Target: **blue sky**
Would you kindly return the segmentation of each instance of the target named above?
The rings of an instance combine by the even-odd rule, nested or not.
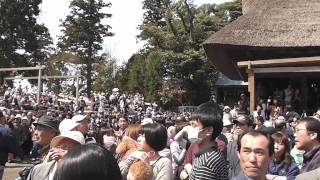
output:
[[[141,48],[143,48],[143,43],[137,41],[136,37],[139,33],[136,27],[141,24],[142,16],[143,12],[141,7],[142,0],[110,0],[106,2],[112,2],[112,7],[107,10],[114,15],[106,22],[113,27],[111,31],[115,33],[115,36],[105,38],[104,45],[104,49],[109,52],[110,52],[112,56],[119,60],[120,64],[128,59],[132,54],[136,52]],[[47,26],[55,43],[57,40],[57,36],[60,35],[60,19],[65,19],[69,12],[68,6],[70,1],[68,0],[43,0],[43,1],[40,7],[41,11],[38,21],[45,24]],[[218,4],[231,0],[194,0],[194,4],[200,5],[206,3],[214,3]]]

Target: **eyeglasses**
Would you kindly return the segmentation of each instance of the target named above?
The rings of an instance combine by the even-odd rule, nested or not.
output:
[[[307,131],[307,129],[295,129],[295,131],[296,133],[302,131]]]

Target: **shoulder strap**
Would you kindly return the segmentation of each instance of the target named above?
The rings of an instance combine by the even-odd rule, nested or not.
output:
[[[153,168],[160,159],[164,157],[161,156],[151,165],[152,167]]]

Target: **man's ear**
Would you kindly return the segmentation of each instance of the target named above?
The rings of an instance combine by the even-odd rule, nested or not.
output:
[[[317,133],[316,132],[312,132],[311,135],[311,139],[313,140],[317,139]]]

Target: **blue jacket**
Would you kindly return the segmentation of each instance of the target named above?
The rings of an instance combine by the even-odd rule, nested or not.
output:
[[[8,157],[8,153],[12,153],[21,157],[22,152],[12,132],[9,128],[2,125],[0,125],[0,165],[4,166],[7,161]]]
[[[276,163],[272,161],[269,165],[268,168],[267,174],[269,174],[283,176],[287,177],[288,180],[294,180],[295,178],[299,173],[299,169],[295,162],[293,160],[291,163],[289,167],[288,166],[288,170],[284,169],[284,164],[283,162],[279,163]]]

